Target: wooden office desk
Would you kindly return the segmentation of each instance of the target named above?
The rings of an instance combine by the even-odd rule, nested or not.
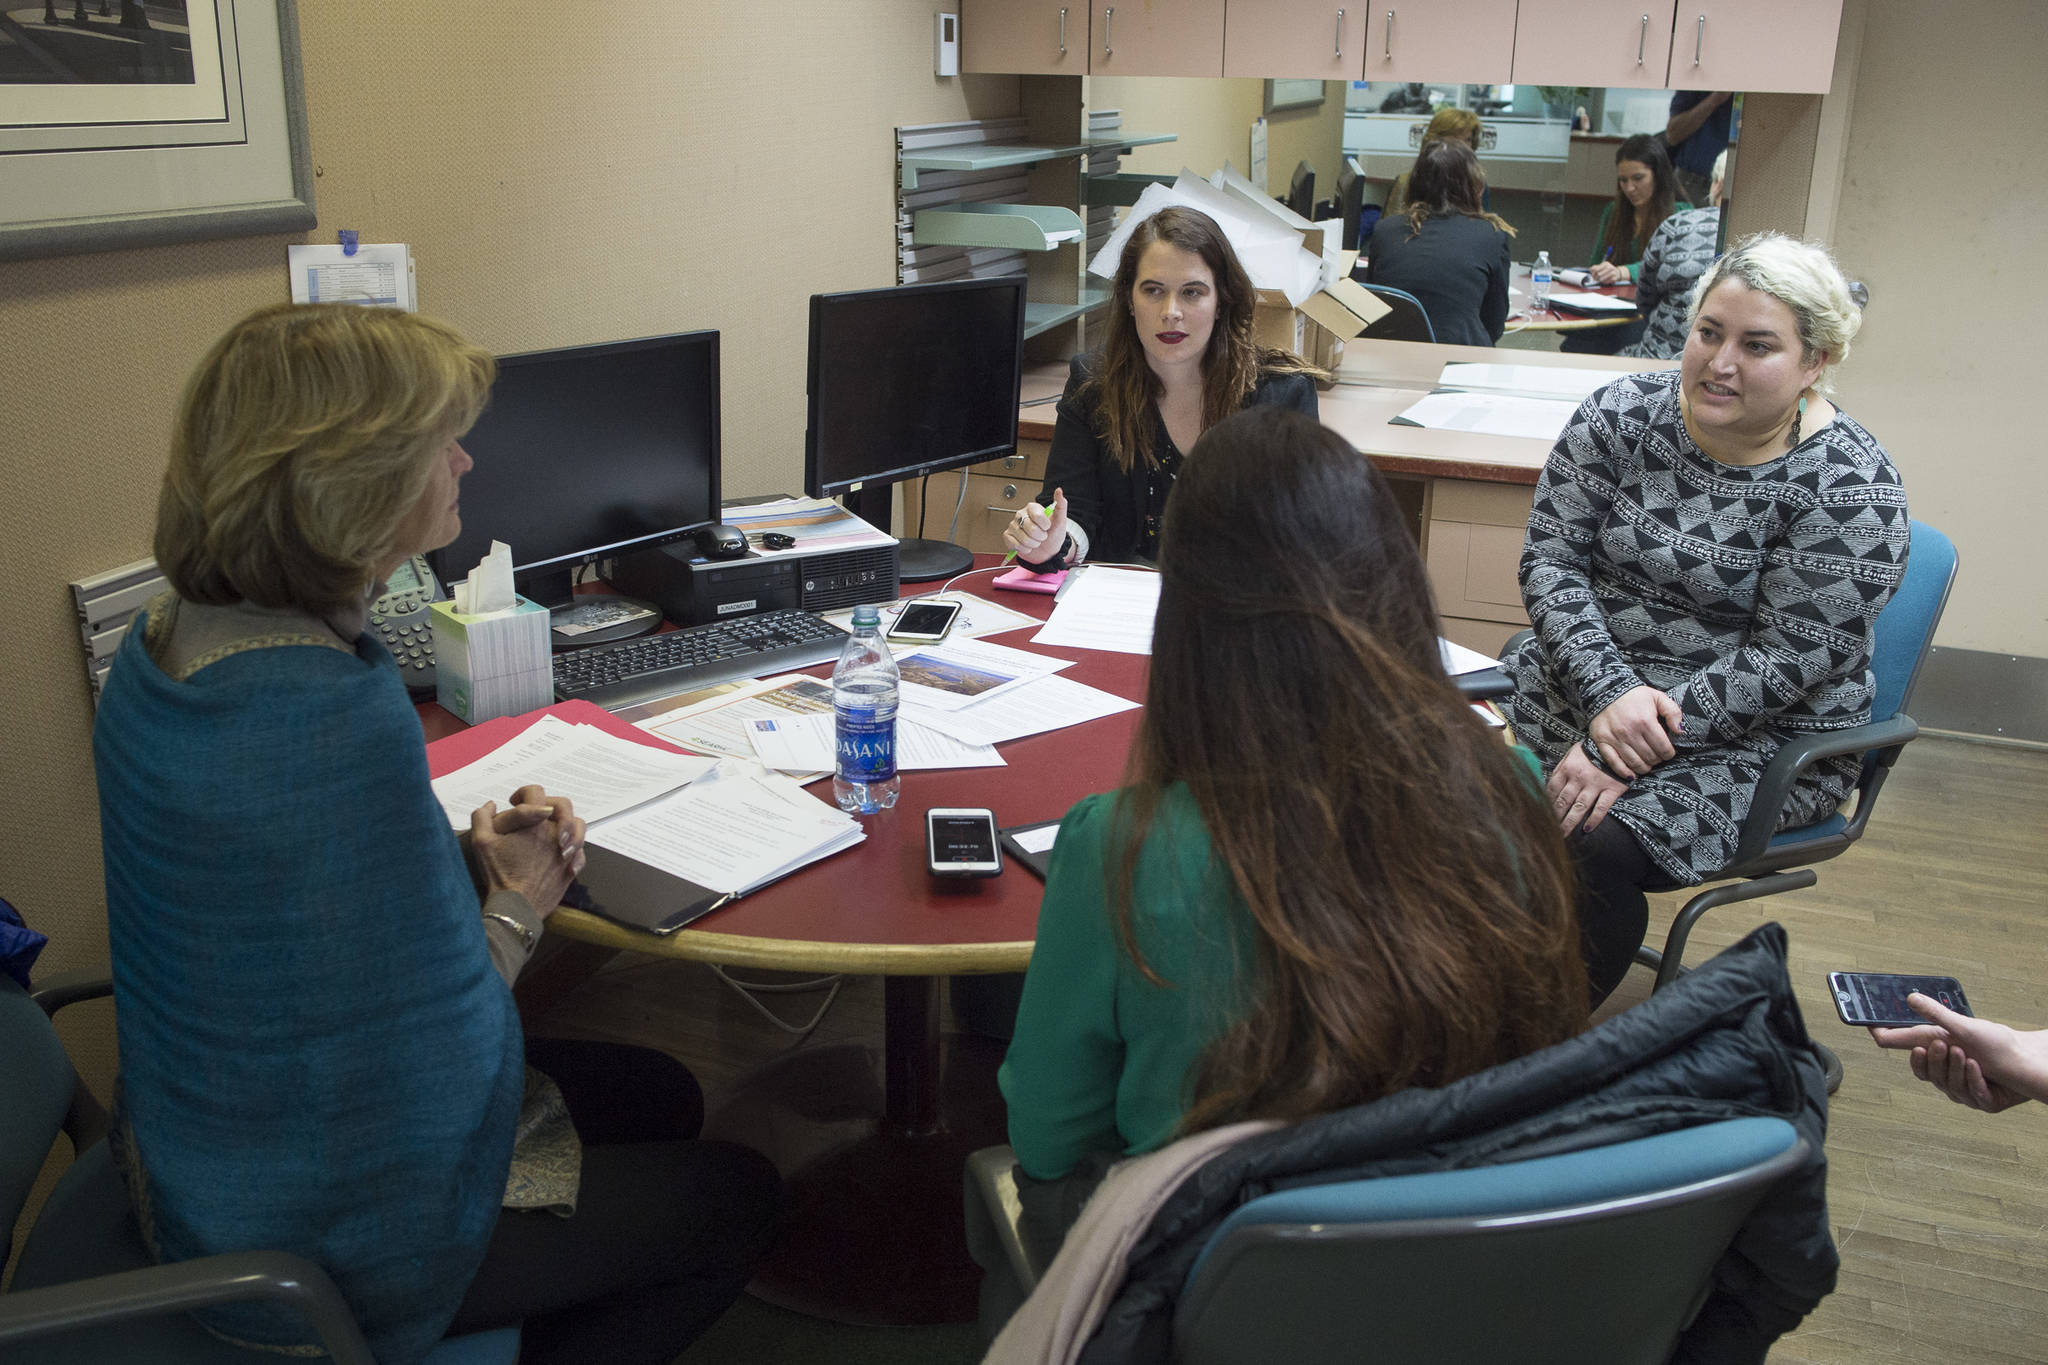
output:
[[[1508,331],[1574,332],[1619,326],[1642,319],[1641,312],[1618,312],[1610,316],[1591,316],[1559,311],[1548,307],[1537,309],[1527,305],[1531,292],[1531,272],[1528,267],[1517,265],[1512,272],[1511,284],[1522,300],[1521,306],[1513,307],[1508,320]],[[1572,290],[1632,301],[1636,298],[1636,285],[1630,283],[1601,287],[1596,287]]]
[[[746,1142],[774,1160],[792,1193],[792,1225],[752,1286],[755,1294],[790,1308],[844,1321],[889,1324],[973,1320],[980,1276],[964,1247],[961,1171],[971,1150],[1007,1141],[1006,1116],[994,1075],[1003,1046],[988,1039],[940,1036],[942,976],[1023,970],[1029,959],[1044,884],[1019,865],[984,881],[938,882],[925,871],[923,813],[932,806],[990,807],[1004,826],[1057,818],[1083,796],[1119,787],[1139,710],[1003,744],[1005,767],[905,773],[898,807],[863,819],[867,839],[664,938],[566,908],[549,917],[548,936],[594,947],[732,965],[887,976],[884,1046],[800,1047],[743,1078],[733,1098],[708,1118],[705,1135]],[[1061,676],[1142,701],[1149,658],[1088,650],[1035,650],[1029,628],[993,637],[1000,644],[1074,660]],[[961,584],[1041,620],[1050,614],[1050,596],[988,591],[989,571]],[[433,706],[422,711],[432,739],[458,723]],[[810,788],[830,800],[828,783]]]

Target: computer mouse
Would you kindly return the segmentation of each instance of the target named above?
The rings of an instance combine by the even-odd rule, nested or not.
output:
[[[734,526],[718,524],[699,530],[696,538],[699,551],[705,558],[716,560],[743,558],[749,550],[745,534]]]

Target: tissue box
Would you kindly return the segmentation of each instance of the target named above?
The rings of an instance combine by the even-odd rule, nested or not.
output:
[[[517,597],[513,608],[473,615],[457,612],[450,601],[430,603],[439,704],[471,725],[506,715],[521,714],[550,704],[553,699],[549,612],[539,604]]]

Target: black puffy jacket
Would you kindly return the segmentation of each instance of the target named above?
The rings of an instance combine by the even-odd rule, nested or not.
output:
[[[1224,1217],[1249,1199],[1274,1191],[1329,1182],[1494,1164],[1601,1146],[1729,1118],[1776,1115],[1793,1124],[1811,1143],[1811,1159],[1768,1191],[1715,1269],[1715,1287],[1672,1357],[1690,1365],[1763,1361],[1772,1341],[1795,1326],[1835,1285],[1838,1263],[1825,1205],[1826,1089],[1786,972],[1784,931],[1771,923],[1635,1007],[1566,1042],[1439,1089],[1416,1089],[1275,1131],[1232,1148],[1210,1162],[1169,1198],[1131,1254],[1124,1286],[1079,1358],[1084,1365],[1168,1360],[1174,1302],[1193,1262]]]

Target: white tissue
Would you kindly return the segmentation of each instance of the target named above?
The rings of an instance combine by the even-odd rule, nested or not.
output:
[[[515,603],[512,575],[512,560],[509,546],[502,542],[494,540],[489,551],[465,580],[454,587],[452,594],[456,610],[461,613],[478,615],[511,609]]]

